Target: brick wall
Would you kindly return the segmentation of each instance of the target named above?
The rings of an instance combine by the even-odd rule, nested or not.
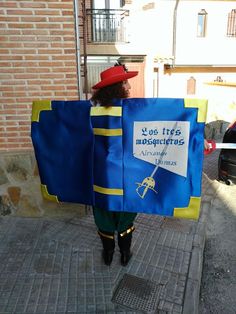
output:
[[[58,99],[67,100],[78,99],[78,82],[77,78],[75,41],[74,20],[74,11],[73,0],[61,0],[33,1],[20,0],[12,1],[1,0],[0,3],[0,151],[10,151],[27,150],[32,149],[30,134],[31,105],[33,100],[44,99]]]

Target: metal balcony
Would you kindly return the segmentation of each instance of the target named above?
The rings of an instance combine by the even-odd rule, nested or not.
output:
[[[90,43],[123,43],[128,42],[127,37],[127,24],[128,20],[129,12],[128,10],[116,9],[86,9],[87,25],[87,41]]]

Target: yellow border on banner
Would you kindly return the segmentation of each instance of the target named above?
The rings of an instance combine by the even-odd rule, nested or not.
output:
[[[123,130],[121,129],[111,129],[97,128],[93,128],[94,135],[107,136],[122,136],[123,132]]]
[[[188,207],[178,208],[174,208],[174,212],[173,216],[179,218],[193,219],[197,220],[199,217],[201,202],[201,197],[190,197],[190,199]]]
[[[207,112],[207,108],[208,100],[204,99],[197,99],[188,98],[184,99],[184,107],[189,108],[198,108],[198,111],[197,122],[205,122],[206,120]]]
[[[42,184],[41,185],[41,191],[44,198],[50,201],[56,202],[59,203],[58,197],[54,195],[49,194],[47,188],[47,186]]]
[[[39,122],[40,114],[41,111],[50,110],[52,110],[51,103],[51,101],[49,100],[40,100],[36,101],[33,101],[32,106],[32,110],[31,121],[34,122]]]
[[[121,117],[122,115],[122,107],[109,107],[99,106],[97,107],[91,107],[90,114],[92,116],[116,116]]]
[[[122,196],[123,194],[123,189],[116,189],[106,188],[95,185],[93,185],[93,187],[94,191],[102,194],[111,195],[117,195]]]

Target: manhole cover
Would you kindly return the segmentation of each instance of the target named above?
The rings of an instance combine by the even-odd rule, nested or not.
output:
[[[128,274],[125,274],[121,280],[113,293],[112,302],[126,307],[130,309],[133,309],[147,312],[156,311],[159,302],[161,290],[163,286],[154,282]]]

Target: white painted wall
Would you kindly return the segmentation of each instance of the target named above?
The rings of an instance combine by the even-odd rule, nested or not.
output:
[[[210,1],[180,0],[178,5],[177,12],[176,45],[175,65],[202,65],[225,66],[236,65],[236,37],[226,37],[228,13],[233,9],[236,9],[236,1]],[[171,57],[173,52],[173,27],[174,9],[176,4],[176,0],[159,0],[153,1],[154,5],[154,9],[142,10],[149,1],[139,0],[134,0],[130,12],[130,20],[128,28],[130,44],[124,48],[135,54],[145,54],[147,62],[146,75],[146,97],[151,97],[155,94],[152,82],[153,78],[152,64],[154,57]],[[214,80],[218,74],[226,81],[236,82],[236,73],[230,73],[220,74],[214,73],[201,73],[192,75],[197,79],[197,96],[206,97],[214,97],[214,93],[217,98],[234,98],[235,88],[213,87],[203,83]],[[156,88],[159,97],[184,97],[186,94],[186,89],[187,79],[193,74],[175,74],[170,76],[162,74],[162,65],[160,64],[160,70],[158,76],[158,85]],[[208,12],[206,37],[202,38],[197,37],[197,17],[202,8]],[[122,47],[117,47],[117,50],[123,53]]]
[[[187,81],[192,75],[196,80],[196,98],[205,98],[209,99],[209,120],[213,119],[217,119],[221,116],[224,120],[229,121],[235,118],[236,112],[235,104],[236,102],[236,87],[211,86],[204,83],[214,81],[219,74],[225,82],[236,82],[236,73],[180,73],[169,75],[163,75],[163,64],[159,63],[159,73],[153,73],[154,63],[153,64],[154,57],[160,56],[168,58],[172,56],[173,48],[173,25],[174,9],[176,4],[176,0],[156,0],[152,1],[142,0],[133,0],[131,5],[125,7],[130,10],[129,22],[127,28],[130,44],[116,45],[116,51],[122,55],[129,54],[146,55],[145,82],[145,97],[189,97],[187,94]],[[232,9],[236,9],[236,1],[210,1],[180,0],[177,11],[176,48],[176,54],[175,65],[191,65],[236,66],[236,37],[226,37],[227,27],[227,18]],[[205,9],[208,14],[206,37],[202,38],[197,37],[197,16],[201,9]],[[143,9],[149,3],[153,3],[153,8],[146,10]],[[105,47],[107,54],[109,51],[108,47]]]
[[[215,65],[236,64],[236,37],[226,37],[228,14],[232,9],[236,9],[236,1],[208,1],[180,0],[178,5],[177,12],[176,47],[176,64],[188,64]],[[173,30],[173,21],[174,11],[176,0],[162,0],[150,1],[153,5],[153,9],[143,10],[148,1],[138,0],[134,0],[132,6],[129,7],[130,11],[129,22],[127,28],[130,44],[124,48],[137,54],[141,53],[153,56],[172,56]],[[197,17],[202,8],[208,12],[206,37],[201,38],[197,36]],[[122,46],[116,48],[122,50]]]
[[[227,29],[228,13],[230,13],[232,9],[236,9],[236,1],[180,1],[178,6],[177,23],[177,35],[176,58],[176,64],[184,64],[221,65],[226,64],[231,65],[236,64],[236,37],[226,37]],[[208,14],[206,37],[201,38],[196,36],[197,32],[197,16],[201,9],[205,9]]]
[[[223,120],[229,122],[236,121],[236,87],[221,86],[207,85],[206,82],[213,82],[217,75],[217,73],[177,73],[170,76],[166,74],[161,76],[160,80],[158,97],[192,98],[208,99],[208,109],[207,122],[218,120]],[[196,95],[187,95],[187,81],[192,75],[196,80]],[[221,78],[229,82],[236,82],[236,73],[220,73]]]

